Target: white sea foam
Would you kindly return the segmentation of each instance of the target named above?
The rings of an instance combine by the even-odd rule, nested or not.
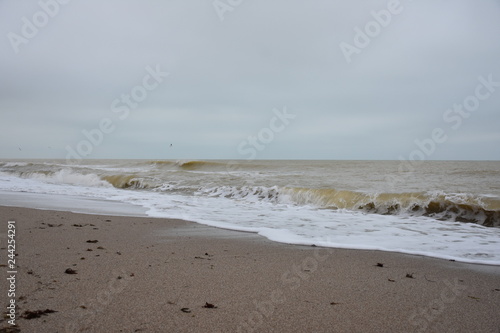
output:
[[[115,188],[98,173],[103,169],[111,174],[128,167],[113,165],[107,168],[101,165],[92,172],[92,166],[77,169],[61,168],[50,172],[26,173],[24,178],[16,174],[0,172],[0,190],[114,200],[144,207],[149,216],[158,217],[179,218],[221,228],[257,233],[274,241],[286,243],[357,249],[381,250],[428,256],[465,262],[495,265],[500,265],[500,228],[485,227],[477,224],[438,220],[432,217],[406,214],[380,215],[367,213],[361,210],[341,209],[326,209],[315,203],[316,198],[311,197],[302,204],[283,194],[283,187],[271,184],[269,180],[280,175],[261,172],[262,182],[254,185],[246,181],[242,186],[217,184],[222,179],[234,176],[221,173],[209,178],[192,173],[186,175],[186,170],[178,174],[169,171],[168,175],[155,174],[160,180],[157,186],[149,190],[139,190]],[[469,204],[478,197],[462,193],[430,191],[432,198],[443,196],[448,200],[455,200],[459,203]],[[141,180],[156,169],[148,169],[147,173],[138,176]],[[313,190],[307,195],[318,195]],[[229,182],[241,181],[230,178]]]
[[[5,162],[0,166],[8,168],[17,167],[27,166],[30,163],[26,162]]]
[[[100,177],[93,173],[89,174],[83,174],[76,172],[74,172],[68,168],[64,168],[49,175],[38,173],[33,173],[30,178],[40,180],[47,183],[58,184],[80,185],[83,186],[108,187],[112,186],[107,182],[102,180]]]

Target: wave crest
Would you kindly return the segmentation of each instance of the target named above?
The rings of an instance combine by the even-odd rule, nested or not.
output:
[[[491,227],[500,227],[500,211],[488,207],[481,198],[472,195],[464,194],[422,193],[367,193],[344,190],[328,189],[294,188],[287,188],[256,186],[233,187],[229,186],[220,186],[208,189],[200,189],[197,194],[242,200],[311,206],[322,209],[361,211],[368,213],[384,215],[426,216],[435,218],[440,220],[475,223]]]
[[[49,183],[64,184],[83,186],[100,187],[108,187],[111,185],[109,183],[102,179],[97,175],[92,173],[86,174],[75,172],[70,169],[65,168],[54,172],[52,171],[23,172],[19,173],[21,178],[26,178],[33,179]]]
[[[152,186],[143,178],[138,177],[135,175],[120,174],[118,175],[101,176],[103,177],[101,178],[116,188],[127,189],[146,189]]]
[[[365,193],[349,191],[340,191],[333,189],[308,189],[286,188],[283,192],[294,202],[300,204],[309,204],[322,208],[356,210],[360,210],[370,213],[389,215],[427,216],[442,220],[476,223],[486,226],[495,227],[500,226],[500,211],[489,207],[489,205],[484,203],[482,198],[467,194],[423,193]],[[491,205],[496,206],[495,200],[490,200]]]

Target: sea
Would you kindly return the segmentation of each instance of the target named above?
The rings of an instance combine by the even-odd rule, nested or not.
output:
[[[479,264],[500,265],[500,161],[422,161],[410,163],[403,161],[317,161],[293,160],[82,160],[78,163],[69,163],[64,160],[0,160],[0,205],[29,206],[37,202],[36,208],[65,210],[77,212],[176,218],[220,228],[256,233],[272,241],[293,244],[340,248],[390,251]]]

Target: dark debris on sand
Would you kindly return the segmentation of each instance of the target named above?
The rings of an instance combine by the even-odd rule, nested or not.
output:
[[[218,307],[213,304],[206,302],[204,306],[202,307],[204,308],[208,308],[215,309]]]
[[[28,310],[24,312],[21,316],[23,318],[29,320],[41,317],[42,316],[57,312],[57,311],[49,309],[45,309],[47,310],[40,310],[32,311]]]
[[[22,331],[17,327],[6,327],[4,328],[0,328],[0,333],[18,333]]]

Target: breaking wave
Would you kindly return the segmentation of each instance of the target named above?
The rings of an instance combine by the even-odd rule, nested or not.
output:
[[[75,185],[79,186],[102,187],[107,187],[111,186],[109,183],[97,175],[92,173],[86,174],[75,172],[69,169],[63,169],[56,171],[42,171],[32,172],[28,171],[19,173],[19,177],[33,179],[49,183],[64,184]]]
[[[476,194],[460,193],[447,193],[439,191],[392,193],[369,191],[354,191],[331,188],[314,188],[287,186],[259,185],[238,186],[242,181],[248,183],[251,178],[241,179],[236,177],[226,180],[229,173],[240,168],[247,170],[259,170],[244,177],[254,177],[263,170],[258,164],[241,162],[234,163],[228,162],[188,160],[184,161],[141,160],[143,161],[124,161],[117,169],[116,164],[108,165],[85,164],[74,167],[65,166],[59,162],[0,162],[0,172],[22,178],[28,178],[50,183],[92,187],[112,187],[120,189],[149,191],[211,197],[222,197],[234,200],[240,200],[299,206],[309,206],[319,209],[358,211],[370,214],[432,217],[439,220],[474,223],[490,227],[500,227],[500,199],[496,196],[487,197]],[[208,171],[211,175],[193,173],[190,171]],[[274,180],[275,174],[268,173],[270,182]]]
[[[101,178],[107,182],[111,185],[116,188],[125,189],[147,189],[156,186],[151,183],[146,179],[133,174],[129,175],[125,174],[125,175],[120,174],[118,175],[114,175],[102,176]]]
[[[211,161],[189,160],[179,160],[175,161],[159,160],[154,160],[150,161],[140,162],[145,165],[152,165],[156,167],[169,169],[172,170],[197,171],[214,171],[231,172],[241,170],[254,170],[262,167],[263,166],[258,164],[251,161]]]
[[[485,199],[469,194],[421,193],[366,193],[351,191],[331,189],[285,188],[257,186],[239,187],[222,186],[209,189],[204,189],[197,192],[211,196],[217,196],[239,200],[243,199],[253,201],[264,201],[274,203],[315,206],[314,207],[324,209],[362,211],[368,213],[384,215],[429,216],[440,220],[475,223],[491,227],[500,227],[500,210],[491,207],[500,205],[500,201],[492,199]]]

